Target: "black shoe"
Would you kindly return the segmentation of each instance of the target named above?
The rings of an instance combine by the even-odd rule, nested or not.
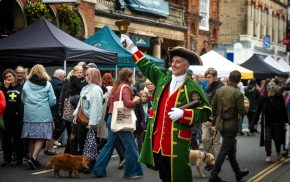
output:
[[[89,168],[85,168],[83,171],[84,174],[90,174],[91,173],[91,169]]]
[[[36,168],[41,168],[41,164],[36,160],[38,159],[33,159],[32,157],[32,162],[35,164]]]
[[[29,160],[28,161],[29,166],[30,164],[31,169],[41,168],[41,164],[35,159],[33,157]]]
[[[227,182],[223,180],[217,175],[219,174],[211,174],[210,179],[209,177],[209,182]]]
[[[288,150],[284,150],[282,154],[281,154],[284,158],[288,158]]]
[[[243,177],[247,176],[249,174],[249,170],[243,170],[245,171],[240,171],[238,175],[236,175],[236,180],[237,182],[241,181]]]
[[[16,165],[22,165],[23,163],[23,161],[21,160],[17,160]]]
[[[1,164],[1,167],[8,167],[12,165],[11,162],[5,162]]]
[[[36,169],[37,168],[33,162],[32,163],[32,159],[28,159],[27,162],[29,165],[31,169]]]

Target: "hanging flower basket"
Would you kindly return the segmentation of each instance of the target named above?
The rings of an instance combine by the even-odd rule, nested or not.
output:
[[[41,17],[43,17],[42,16],[47,18],[49,14],[49,10],[46,5],[40,2],[32,2],[28,1],[24,6],[24,11],[27,21],[28,25],[33,23]]]
[[[71,35],[76,36],[74,35],[78,34],[81,28],[81,20],[77,13],[77,9],[70,5],[61,5],[58,11],[58,16],[60,24],[60,28],[65,31]]]

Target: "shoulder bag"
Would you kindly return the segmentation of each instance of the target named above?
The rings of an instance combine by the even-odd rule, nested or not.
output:
[[[134,112],[134,109],[126,108],[122,100],[122,91],[125,84],[121,87],[119,98],[119,100],[114,102],[113,104],[113,108],[111,125],[111,129],[113,132],[122,131],[132,131],[136,130],[136,116]]]
[[[88,126],[89,122],[89,117],[84,113],[82,103],[85,96],[92,88],[81,98],[80,99],[80,103],[77,114],[77,121],[81,124],[85,126]]]

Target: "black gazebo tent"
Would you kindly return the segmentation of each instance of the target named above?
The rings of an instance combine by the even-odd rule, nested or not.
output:
[[[264,60],[266,56],[258,55],[259,54],[255,54],[245,62],[239,66],[252,70],[254,73],[254,78],[259,80],[268,78],[272,78],[276,76],[283,77],[288,77],[288,74],[285,73],[280,71],[281,70],[276,69],[265,62]]]
[[[38,21],[31,25],[18,32],[0,40],[0,61],[2,66],[8,63],[9,67],[14,62],[17,64],[21,64],[26,66],[30,66],[36,63],[40,63],[44,65],[60,65],[67,61],[88,61],[97,63],[102,64],[117,64],[117,54],[112,52],[101,49],[87,44],[75,38],[64,32],[49,22],[44,18],[38,19]]]

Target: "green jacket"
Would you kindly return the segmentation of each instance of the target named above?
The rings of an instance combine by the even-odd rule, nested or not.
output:
[[[218,130],[225,132],[233,133],[237,133],[238,131],[238,115],[244,115],[248,112],[247,111],[244,105],[244,96],[236,85],[232,83],[229,83],[229,84],[218,89],[215,94],[212,103],[212,112],[214,123],[214,127],[215,125]]]
[[[205,122],[211,113],[210,105],[202,89],[198,83],[189,78],[191,77],[187,75],[185,79],[180,87],[179,92],[177,98],[175,102],[175,107],[179,107],[184,105],[194,100],[199,96],[201,103],[198,107],[194,108],[189,108],[189,110],[192,110],[194,114],[190,121],[186,124],[180,124],[180,120],[173,122],[172,129],[172,152],[171,156],[172,160],[171,172],[172,176],[177,175],[181,171],[180,175],[185,170],[189,170],[189,174],[191,179],[191,170],[189,160],[188,160],[191,138],[191,133],[194,123]],[[159,104],[159,100],[162,94],[164,89],[171,81],[172,71],[162,71],[153,63],[144,57],[140,51],[133,55],[133,58],[145,77],[146,77],[156,86],[154,94],[154,99],[152,107],[153,113],[150,117],[147,126],[147,131],[144,140],[144,142],[140,156],[139,161],[145,164],[149,167],[154,168],[155,166],[153,155],[152,146],[152,138],[154,126],[157,117],[159,112],[157,109]],[[181,131],[190,131],[188,136],[180,136]],[[179,177],[180,181],[184,181],[187,177],[184,176],[180,178]],[[179,181],[177,180],[171,180],[174,181]]]

